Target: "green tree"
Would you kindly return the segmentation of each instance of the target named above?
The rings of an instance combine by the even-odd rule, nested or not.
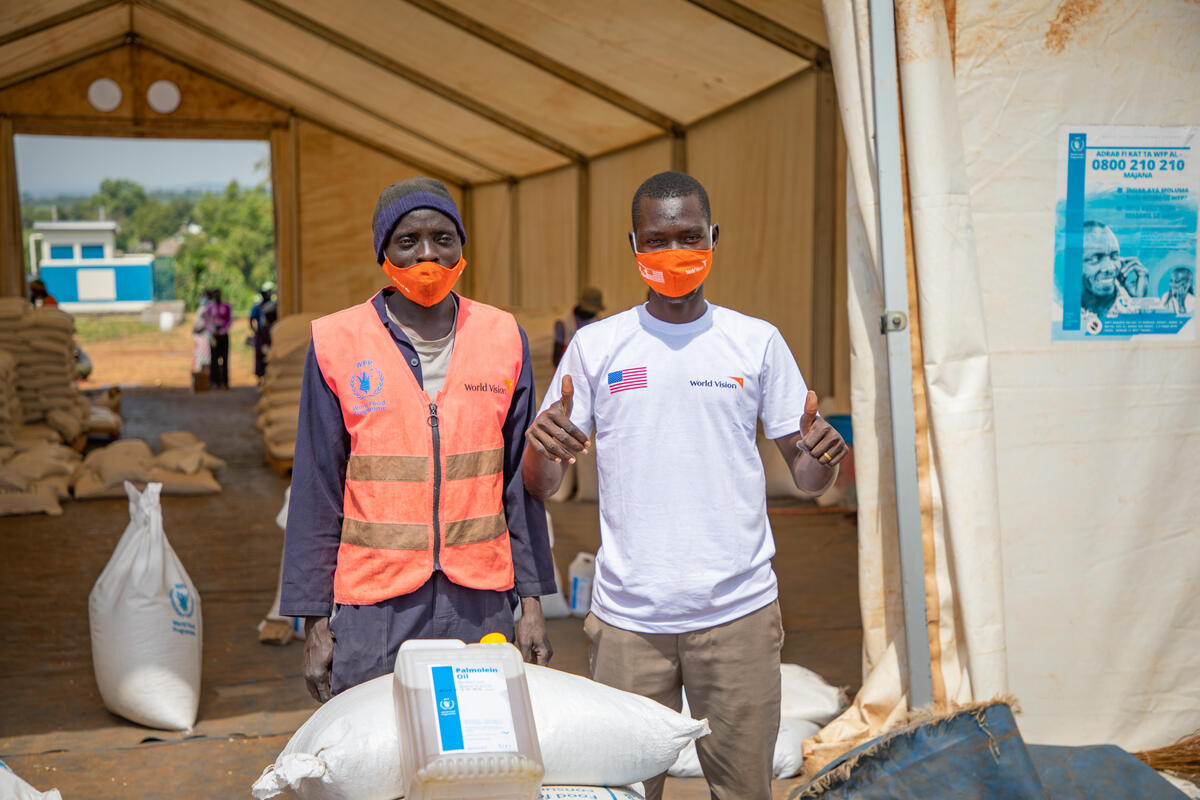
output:
[[[221,194],[206,194],[198,200],[192,210],[191,220],[201,227],[203,232],[186,237],[177,256],[176,293],[193,308],[204,288],[221,288],[224,296],[239,313],[248,311],[262,282],[275,276],[272,199],[265,183],[245,190],[232,180]]]

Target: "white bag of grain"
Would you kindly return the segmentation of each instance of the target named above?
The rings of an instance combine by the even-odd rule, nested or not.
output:
[[[150,483],[143,493],[127,482],[131,520],[89,596],[89,616],[95,675],[103,701],[109,710],[134,722],[154,728],[185,731],[194,725],[199,704],[202,646],[202,621],[200,597],[165,535],[159,498],[162,484]]]
[[[4,762],[0,761],[0,797],[4,800],[62,800],[60,792],[56,789],[52,789],[45,792],[41,792],[15,774]]]
[[[526,664],[526,672],[545,771],[543,782],[554,786],[627,786],[664,772],[685,745],[710,732],[706,721],[689,719],[649,699],[550,668]],[[264,800],[290,792],[303,800],[391,800],[402,795],[405,785],[401,771],[400,750],[393,698],[393,676],[388,674],[348,689],[320,707],[296,732],[272,765],[267,767],[251,789],[253,797]]]

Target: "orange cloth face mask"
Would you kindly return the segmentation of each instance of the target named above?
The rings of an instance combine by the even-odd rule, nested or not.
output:
[[[706,278],[713,262],[713,249],[702,250],[684,249],[669,249],[635,254],[640,275],[645,283],[658,294],[675,298],[682,297],[695,290]]]
[[[409,267],[403,268],[397,267],[386,258],[381,267],[393,285],[409,299],[418,304],[427,307],[433,306],[440,302],[448,295],[466,266],[465,258],[461,257],[453,267],[448,268],[434,262],[419,262]]]

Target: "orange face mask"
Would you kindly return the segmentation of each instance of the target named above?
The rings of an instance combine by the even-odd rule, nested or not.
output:
[[[396,267],[386,256],[381,268],[389,279],[404,296],[418,304],[427,307],[433,306],[440,302],[448,295],[466,266],[465,259],[461,257],[453,267],[444,267],[434,262],[419,262],[409,267],[404,268]]]
[[[668,249],[644,253],[635,253],[640,275],[644,281],[652,290],[661,295],[676,298],[686,295],[696,289],[706,278],[711,268],[713,257],[713,250]]]

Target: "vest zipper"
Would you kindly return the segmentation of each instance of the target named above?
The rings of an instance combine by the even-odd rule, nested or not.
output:
[[[439,520],[440,494],[441,483],[440,440],[436,403],[430,402],[429,407],[430,414],[428,421],[432,431],[433,457],[433,507],[432,512],[434,570],[440,570],[440,548],[441,540]]]

